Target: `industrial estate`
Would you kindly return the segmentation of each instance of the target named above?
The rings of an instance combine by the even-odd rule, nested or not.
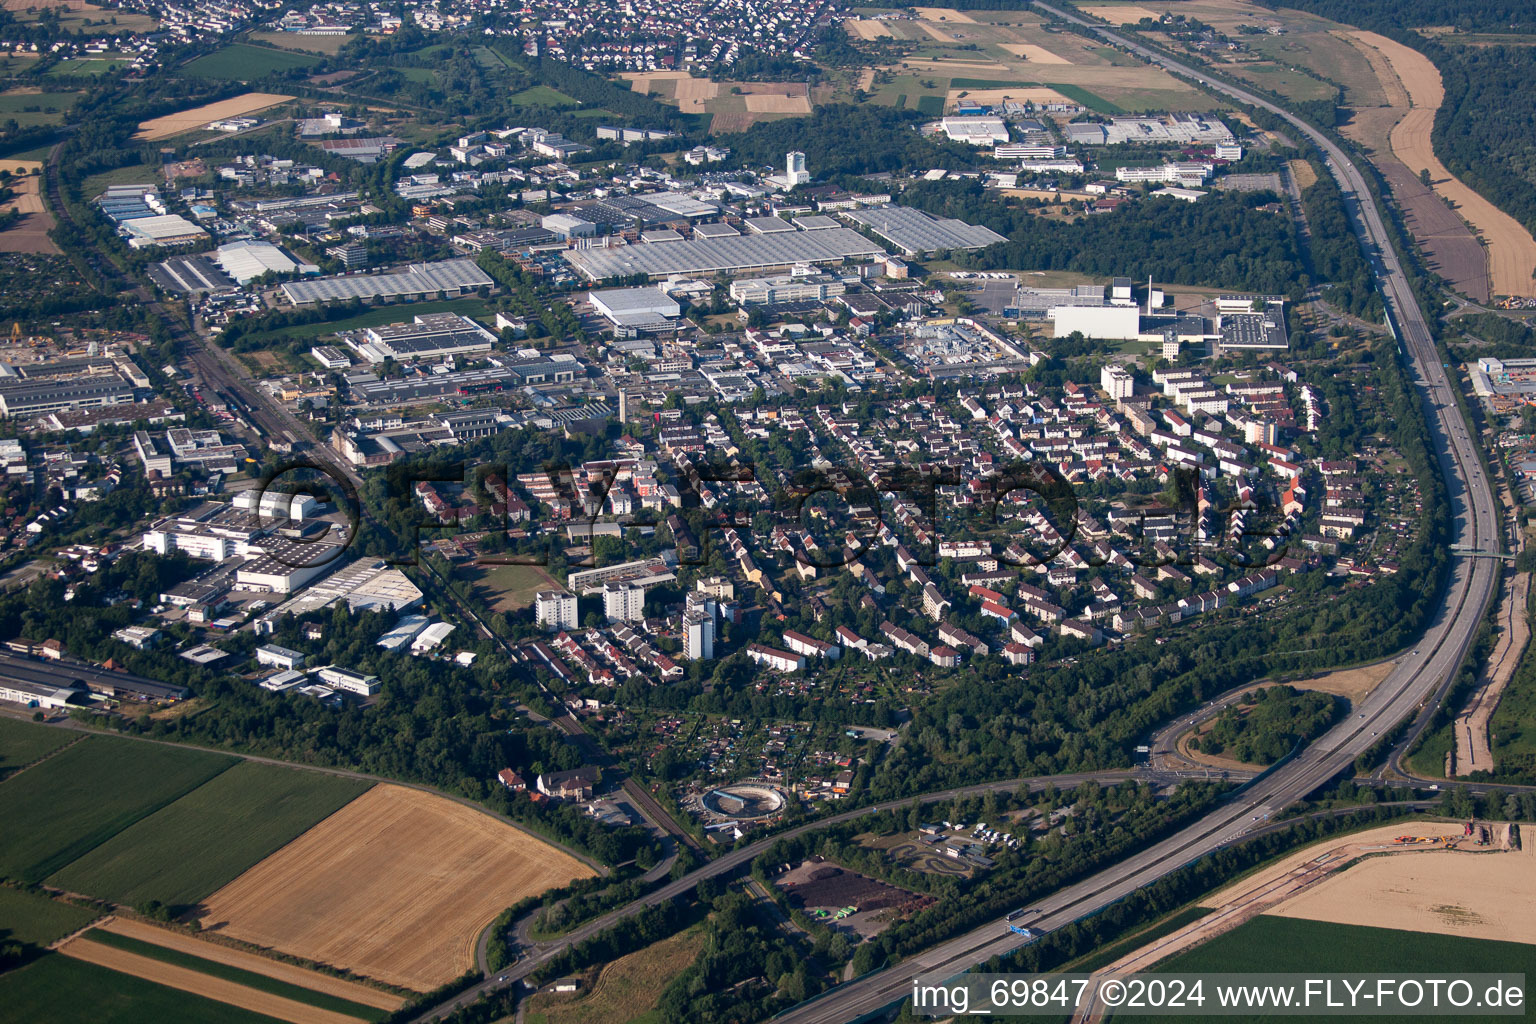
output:
[[[1113,1014],[1101,983],[1148,972],[1523,976],[1534,942],[1530,830],[1536,820],[1536,652],[1530,651],[1530,508],[1536,504],[1536,248],[1528,143],[1536,21],[1504,5],[1170,0],[868,8],[827,1],[639,4],[92,2],[6,6],[0,181],[0,867],[0,1018],[33,1021],[855,1022],[969,1014],[924,1000],[976,974],[1087,976],[1086,997],[1035,1008],[1084,1022]]]

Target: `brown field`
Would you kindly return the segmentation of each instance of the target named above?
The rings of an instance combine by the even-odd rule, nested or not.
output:
[[[894,35],[890,26],[882,20],[856,18],[843,21],[845,29],[849,34],[863,40],[871,40],[883,37],[890,37]]]
[[[0,211],[17,210],[23,218],[13,227],[0,233],[0,252],[18,252],[56,254],[62,252],[48,235],[55,223],[40,194],[40,175],[31,172],[41,168],[41,163],[33,161],[0,160],[0,166],[16,174],[21,173],[29,176],[13,181],[11,186],[15,192],[13,198],[0,207]]]
[[[1079,8],[1087,15],[1104,20],[1114,25],[1138,22],[1144,18],[1159,19],[1159,14],[1144,7],[1128,5],[1126,6],[1086,6]]]
[[[1000,43],[999,46],[1006,51],[1036,64],[1062,65],[1071,65],[1071,61],[1038,45],[1023,43]]]
[[[956,38],[933,24],[925,21],[919,21],[914,23],[917,27],[925,33],[933,40],[942,43],[948,43],[952,44],[957,42]]]
[[[183,932],[122,918],[110,917],[94,925],[99,929],[119,934],[303,987],[308,989],[388,1011],[399,1009],[406,1002],[404,998],[372,987],[196,938]]]
[[[603,966],[590,989],[571,993],[540,992],[530,997],[527,1004],[527,1019],[534,1024],[627,1024],[653,1009],[668,984],[695,960],[704,944],[703,929],[694,927]]]
[[[254,944],[297,955],[395,985],[425,992],[464,973],[474,965],[474,949],[479,933],[501,910],[525,897],[594,873],[586,865],[536,838],[475,809],[426,792],[393,785],[379,784],[212,895],[200,914],[202,926]]]
[[[653,83],[662,82],[671,82],[692,77],[685,71],[671,71],[669,72],[630,72],[621,74],[620,77],[630,82],[632,91],[644,94],[650,92]]]
[[[746,108],[750,112],[805,114],[811,113],[811,103],[808,96],[792,96],[769,94],[750,94],[745,97]]]
[[[1279,916],[1438,934],[1463,934],[1469,937],[1536,944],[1536,916],[1529,911],[1536,902],[1536,848],[1527,842],[1521,851],[1486,849],[1432,850],[1411,855],[1371,858],[1326,880],[1269,913]],[[1489,825],[1496,838],[1502,836],[1504,824]]]
[[[186,968],[82,938],[76,938],[65,943],[58,950],[65,955],[116,971],[295,1024],[358,1024],[359,1018],[320,1008]]]
[[[1532,854],[1496,853],[1473,854],[1397,844],[1392,840],[1401,835],[1460,837],[1461,827],[1448,823],[1402,822],[1356,833],[1337,842],[1315,844],[1238,881],[1200,902],[1212,912],[1185,926],[1153,940],[1093,973],[1097,976],[1129,974],[1147,970],[1159,962],[1230,931],[1263,913],[1302,917],[1310,915],[1288,913],[1289,908],[1312,901],[1327,903],[1324,893],[1342,886],[1346,872],[1350,881],[1349,895],[1382,889],[1360,884],[1362,870],[1373,866],[1413,875],[1438,874],[1431,891],[1442,892],[1442,881],[1459,878],[1464,871],[1477,876],[1491,869],[1511,876],[1520,871],[1529,879]],[[1357,911],[1312,919],[1443,933],[1444,929],[1427,927],[1422,913],[1417,927],[1383,923],[1372,916],[1369,898],[1352,898]],[[1073,1022],[1102,1019],[1102,1006],[1087,1006],[1074,1015]],[[1444,891],[1464,897],[1453,881]],[[1529,897],[1514,904],[1517,910],[1530,905]],[[1506,937],[1478,932],[1479,939]],[[1530,892],[1530,881],[1523,881],[1520,891]],[[1448,906],[1430,909],[1445,916]],[[1446,863],[1454,857],[1454,864],[1447,870]]]
[[[1304,160],[1292,160],[1287,163],[1291,174],[1296,183],[1297,188],[1303,191],[1317,182],[1317,175],[1312,165]]]
[[[142,122],[134,138],[146,141],[157,141],[198,128],[212,121],[253,113],[292,99],[293,96],[252,92],[225,100]]]
[[[1396,661],[1384,661],[1374,664],[1355,668],[1343,669],[1312,678],[1291,681],[1287,684],[1298,690],[1322,692],[1342,696],[1356,703],[1369,694],[1396,666]]]
[[[1445,95],[1438,71],[1426,57],[1411,48],[1373,33],[1350,32],[1354,38],[1379,52],[1405,91],[1411,106],[1389,134],[1392,153],[1414,174],[1426,168],[1431,176],[1434,191],[1452,202],[1459,213],[1487,243],[1489,273],[1493,294],[1536,296],[1536,285],[1531,272],[1536,266],[1536,241],[1515,219],[1451,175],[1433,152],[1431,133],[1436,113]]]
[[[914,7],[912,9],[920,19],[931,21],[944,21],[961,24],[977,24],[976,20],[969,15],[954,9],[933,7]]]
[[[1045,103],[1066,100],[1064,96],[1051,88],[1018,86],[1009,88],[970,90],[950,90],[946,95],[946,109],[952,108],[959,98],[963,98],[983,104],[998,104],[1006,100],[1012,100],[1024,102]]]
[[[743,132],[763,118],[757,113],[746,111],[736,112],[718,112],[713,115],[710,125],[710,135],[722,135]]]

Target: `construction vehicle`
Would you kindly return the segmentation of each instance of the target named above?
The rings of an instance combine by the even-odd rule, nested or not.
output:
[[[1474,826],[1473,822],[1469,821],[1465,824],[1463,836],[1472,836]]]

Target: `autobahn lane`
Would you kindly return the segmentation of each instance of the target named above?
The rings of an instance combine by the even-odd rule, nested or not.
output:
[[[1420,731],[1460,668],[1498,579],[1491,559],[1455,558],[1441,606],[1419,644],[1360,705],[1353,716],[1195,824],[1123,862],[1040,902],[1031,926],[1052,930],[1093,912],[1231,842],[1348,767],[1382,732],[1417,713]],[[1470,550],[1499,544],[1492,494],[1470,432],[1455,402],[1434,341],[1360,172],[1336,144],[1296,116],[1249,92],[1213,79],[1076,15],[1037,1],[1040,11],[1094,31],[1105,39],[1204,86],[1281,116],[1319,146],[1344,195],[1352,225],[1372,259],[1394,328],[1418,386],[1428,398],[1429,426],[1447,485],[1455,544]],[[855,980],[778,1017],[785,1024],[846,1024],[897,1002],[910,993],[912,980],[923,974],[957,974],[1027,942],[999,923],[985,925],[913,956],[894,967]]]

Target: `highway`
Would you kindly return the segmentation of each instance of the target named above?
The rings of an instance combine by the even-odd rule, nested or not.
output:
[[[1497,559],[1455,557],[1443,603],[1417,647],[1405,654],[1390,675],[1344,720],[1294,758],[1186,829],[1113,867],[1039,902],[1029,926],[1050,931],[1094,912],[1238,838],[1346,768],[1384,732],[1422,709],[1418,732],[1458,671],[1498,581]],[[1371,260],[1415,384],[1427,398],[1428,420],[1451,500],[1453,544],[1471,551],[1499,545],[1499,531],[1491,489],[1430,333],[1360,171],[1328,137],[1269,101],[1152,51],[1086,19],[1038,1],[1039,11],[1091,29],[1110,42],[1211,89],[1282,117],[1321,149],[1327,166],[1342,191],[1354,227]],[[973,930],[906,959],[894,967],[849,982],[776,1018],[783,1024],[847,1024],[904,999],[917,975],[960,973],[1029,941],[1010,933],[1000,921]]]

